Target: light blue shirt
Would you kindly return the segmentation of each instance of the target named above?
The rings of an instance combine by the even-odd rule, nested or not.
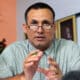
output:
[[[57,40],[53,41],[53,42],[50,47],[46,50],[45,51],[46,55],[43,55],[43,56],[40,61],[39,66],[43,68],[47,68],[48,67],[47,58],[49,56],[50,56],[55,59],[61,70],[63,74],[72,70],[80,70],[80,47],[76,44],[74,42],[62,39],[61,40]],[[6,48],[0,56],[0,78],[4,78],[14,76],[17,74],[19,74],[23,72],[23,62],[25,58],[28,54],[31,51],[36,49],[30,44],[28,40],[24,40],[26,41],[19,41],[12,44]],[[42,74],[38,72],[37,71],[33,79],[34,80],[46,80],[45,76]]]

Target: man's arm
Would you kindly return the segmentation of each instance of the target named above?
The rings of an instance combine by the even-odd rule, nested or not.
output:
[[[13,77],[5,78],[0,78],[0,80],[25,80],[24,74],[23,73],[21,74],[17,75]]]

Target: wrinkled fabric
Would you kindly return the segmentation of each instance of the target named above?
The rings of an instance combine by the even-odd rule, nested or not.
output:
[[[43,68],[48,68],[47,57],[50,56],[55,60],[56,60],[56,61],[60,68],[63,74],[72,70],[80,70],[80,47],[76,44],[74,42],[63,39],[57,40],[58,39],[54,40],[50,47],[46,50],[45,49],[45,53],[41,59],[39,63],[39,66]],[[28,55],[30,51],[35,50],[37,49],[35,48],[34,48],[28,40],[23,40],[25,41],[19,41],[12,44],[6,48],[0,56],[0,78],[4,78],[14,76],[17,74],[19,74],[23,72],[23,62],[27,55]],[[38,72],[37,71],[33,79],[34,80],[46,80],[45,76],[42,74]]]

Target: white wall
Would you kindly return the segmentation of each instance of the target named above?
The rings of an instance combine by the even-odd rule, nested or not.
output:
[[[80,12],[80,0],[17,0],[17,34],[18,32],[17,37],[18,35],[17,39],[20,40],[24,39],[22,28],[22,24],[24,23],[24,12],[27,7],[33,3],[41,1],[39,2],[45,2],[49,4],[54,8],[56,15],[56,20],[64,17],[67,16]],[[78,23],[77,27],[78,37],[78,42],[80,45],[80,36],[79,38],[80,30],[80,26],[79,28],[80,24],[80,18],[77,19],[77,25]]]

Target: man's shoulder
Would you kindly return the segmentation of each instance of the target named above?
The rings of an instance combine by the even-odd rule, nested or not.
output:
[[[14,42],[6,47],[17,47],[22,46],[20,47],[27,46],[29,42],[27,41],[29,40],[25,40],[21,41],[18,41]]]
[[[22,41],[18,41],[14,42],[6,47],[3,52],[3,53],[6,52],[11,52],[16,51],[14,52],[18,51],[22,51],[27,50],[28,47],[27,47],[29,43],[28,40],[24,40]]]
[[[69,57],[69,55],[73,55],[71,56],[76,55],[80,55],[80,46],[75,42],[70,40],[62,39],[58,39],[60,40],[55,40],[55,49],[57,53],[61,53],[58,55],[62,56],[61,55],[63,56],[64,54]],[[75,55],[75,53],[76,53],[76,54]]]
[[[61,39],[56,39],[55,42],[56,45],[61,46],[66,46],[64,47],[68,46],[70,47],[73,46],[79,46],[77,43],[71,40]]]
[[[18,41],[14,42],[6,47],[2,53],[3,56],[8,54],[9,55],[15,54],[15,56],[18,52],[19,53],[23,54],[23,52],[27,52],[28,48],[27,45],[28,47],[28,40],[24,40],[22,41]]]

